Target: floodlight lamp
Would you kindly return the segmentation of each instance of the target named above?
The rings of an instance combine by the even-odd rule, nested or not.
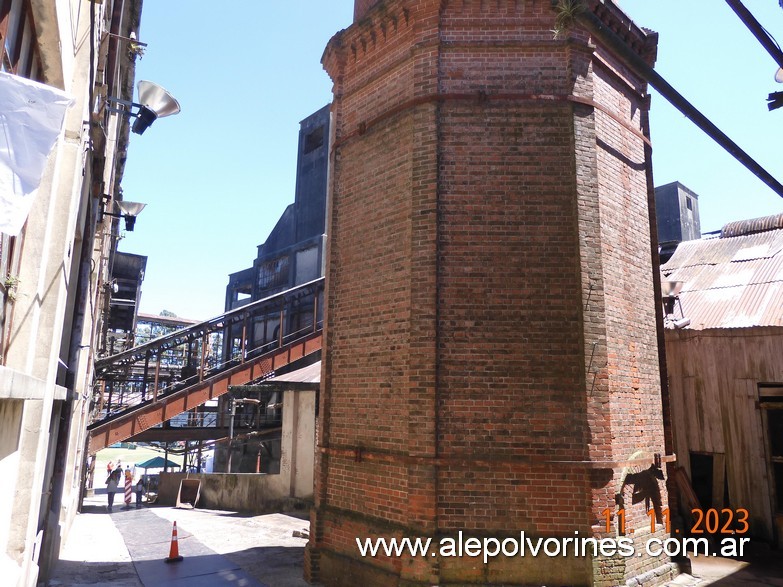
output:
[[[136,120],[133,125],[131,131],[140,135],[158,118],[174,115],[180,112],[180,106],[177,100],[166,90],[162,87],[149,81],[142,80],[137,84],[138,90],[140,108],[136,116]]]
[[[667,280],[661,280],[662,290],[662,295],[665,297],[677,297],[682,289],[683,285],[683,281]]]
[[[120,201],[116,203],[120,211],[119,213],[103,212],[101,216],[110,216],[124,219],[126,231],[134,231],[136,218],[141,211],[146,207],[145,203],[132,202],[128,201]]]
[[[106,97],[108,111],[136,119],[131,129],[135,134],[141,134],[158,118],[174,115],[180,112],[180,106],[177,100],[166,90],[160,86],[151,82],[142,80],[138,84],[139,103],[110,96]],[[139,109],[134,112],[134,107]]]
[[[120,210],[123,215],[137,216],[147,205],[144,203],[125,201],[119,201],[117,203]]]

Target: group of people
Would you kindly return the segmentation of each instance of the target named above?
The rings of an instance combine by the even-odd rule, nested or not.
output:
[[[118,460],[116,467],[110,460],[107,466],[107,472],[108,476],[105,482],[107,488],[108,504],[108,511],[112,512],[116,492],[125,492],[126,481],[130,484],[133,478],[133,472],[128,464],[123,472],[121,461]],[[134,490],[136,494],[136,508],[140,508],[142,504],[142,498],[144,491],[143,479],[140,477],[135,485]],[[130,497],[126,502],[126,508],[130,508]]]

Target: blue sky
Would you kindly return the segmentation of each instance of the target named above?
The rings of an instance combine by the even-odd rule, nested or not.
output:
[[[149,45],[137,69],[137,78],[153,81],[168,89],[182,104],[181,114],[157,121],[143,136],[132,135],[123,188],[126,200],[148,203],[133,231],[121,241],[120,250],[149,256],[140,310],[156,314],[165,308],[180,316],[205,319],[222,312],[228,275],[251,265],[257,249],[294,196],[298,122],[331,100],[331,82],[319,63],[329,37],[352,22],[353,0],[299,0],[290,4],[263,0],[236,0],[228,5],[200,0],[145,0],[139,39]],[[719,0],[621,0],[620,4],[636,23],[660,33],[657,71],[779,180],[783,181],[777,138],[783,128],[783,109],[768,113],[765,99],[768,92],[783,90],[772,78],[777,66],[725,3]],[[727,221],[783,212],[783,201],[652,90],[651,131],[653,143],[653,172],[656,186],[678,180],[700,195],[702,231],[717,230]],[[783,11],[774,0],[748,0],[744,2],[768,30],[783,43]]]

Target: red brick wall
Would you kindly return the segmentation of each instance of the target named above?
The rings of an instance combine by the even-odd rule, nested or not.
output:
[[[308,576],[331,585],[519,582],[523,576],[580,585],[610,585],[668,562],[656,559],[587,561],[574,558],[557,565],[528,558],[476,566],[475,559],[360,559],[354,538],[374,536],[450,536],[458,533],[503,537],[523,530],[534,536],[601,535],[604,508],[613,508],[629,459],[664,452],[650,256],[647,191],[639,113],[644,104],[641,85],[612,54],[588,45],[589,35],[579,27],[553,40],[554,16],[550,0],[389,0],[371,9],[372,2],[356,2],[357,23],[331,40],[323,62],[335,82],[333,163],[331,186],[325,347],[313,535],[307,556]],[[641,529],[647,514],[628,500],[630,527]]]
[[[355,0],[354,15],[354,21],[358,21],[365,17],[365,16],[370,10],[374,5],[378,4],[382,0]]]

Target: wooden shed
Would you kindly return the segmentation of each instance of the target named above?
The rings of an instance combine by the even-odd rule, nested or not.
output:
[[[750,537],[783,544],[783,219],[782,215],[732,223],[724,227],[719,238],[683,242],[662,269],[664,281],[682,281],[682,288],[673,308],[674,320],[669,320],[665,338],[674,441],[679,463],[688,472],[702,509],[743,508],[749,513]]]

